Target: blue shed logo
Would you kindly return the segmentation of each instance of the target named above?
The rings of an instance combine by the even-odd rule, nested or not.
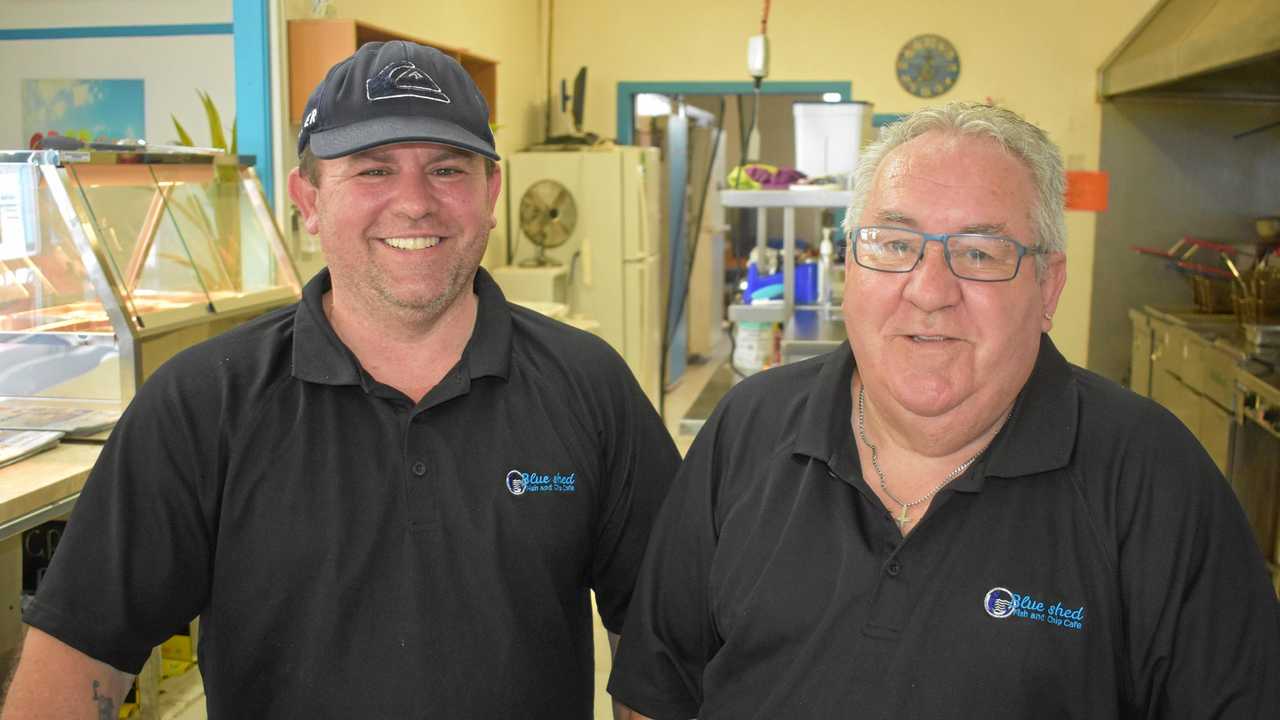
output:
[[[984,608],[990,616],[1000,619],[1007,618],[1015,612],[1015,605],[1013,595],[1010,591],[1004,588],[997,587],[990,590],[984,598]]]
[[[1016,593],[1002,587],[995,587],[987,592],[983,601],[984,610],[993,618],[1002,619],[1011,617],[1043,623],[1068,630],[1077,631],[1084,629],[1086,608],[1082,605],[1074,609],[1060,601],[1050,604],[1047,600],[1027,594]]]
[[[505,484],[508,490],[514,495],[545,493],[576,493],[577,483],[576,473],[549,473],[529,472],[513,469],[508,472],[505,479]]]

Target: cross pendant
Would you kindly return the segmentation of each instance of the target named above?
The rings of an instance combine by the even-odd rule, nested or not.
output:
[[[908,516],[908,506],[902,506],[900,514],[894,518],[900,529],[900,531],[905,530],[906,524],[912,521]]]

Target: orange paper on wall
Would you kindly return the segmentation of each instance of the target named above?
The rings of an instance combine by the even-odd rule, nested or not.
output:
[[[1066,210],[1080,210],[1100,212],[1107,210],[1109,190],[1109,174],[1101,171],[1067,171]]]

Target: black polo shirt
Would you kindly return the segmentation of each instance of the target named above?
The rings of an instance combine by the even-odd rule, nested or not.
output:
[[[620,631],[649,528],[679,461],[673,442],[620,357],[600,339],[507,303],[483,269],[474,282],[480,303],[475,329],[458,365],[418,404],[371,378],[338,339],[321,309],[328,273],[309,282],[301,304],[255,321],[178,355],[145,384],[109,440],[82,494],[26,622],[124,671],[137,672],[153,647],[198,613],[202,618],[199,651],[210,718],[368,717],[373,718],[591,718],[594,691],[589,587],[597,592],[604,627]]]
[[[610,683],[614,698],[654,718],[968,718],[1273,717],[1280,704],[1280,618],[1264,565],[1233,494],[1192,435],[1162,408],[1064,360],[1045,335],[1036,366],[1007,423],[983,457],[937,497],[914,531],[904,538],[860,473],[850,421],[853,359],[847,344],[834,353],[752,377],[729,393],[694,443],[655,526]]]

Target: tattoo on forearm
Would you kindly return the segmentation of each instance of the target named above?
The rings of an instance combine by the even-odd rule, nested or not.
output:
[[[114,720],[117,716],[114,699],[105,694],[99,694],[100,681],[94,680],[92,684],[93,688],[93,700],[97,703],[98,716],[98,720]]]

